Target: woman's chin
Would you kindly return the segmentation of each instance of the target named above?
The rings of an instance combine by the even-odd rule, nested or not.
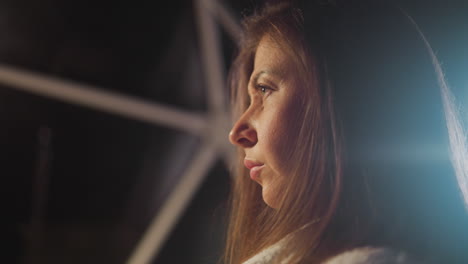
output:
[[[262,196],[264,201],[267,205],[273,209],[278,209],[277,196],[277,194],[270,192],[272,191],[271,189],[264,185],[263,187],[262,185]]]

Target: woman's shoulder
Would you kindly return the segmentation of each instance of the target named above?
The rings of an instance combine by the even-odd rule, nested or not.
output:
[[[393,250],[388,248],[368,247],[362,247],[349,250],[332,257],[322,264],[421,264],[422,262],[417,261],[409,257],[406,253],[399,251]]]

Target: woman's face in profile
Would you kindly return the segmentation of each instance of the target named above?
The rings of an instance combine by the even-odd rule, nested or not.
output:
[[[250,100],[250,104],[231,130],[230,137],[231,143],[241,147],[245,152],[244,164],[250,171],[250,178],[262,186],[262,195],[266,204],[273,208],[278,208],[279,199],[290,174],[291,164],[290,155],[295,148],[294,144],[298,128],[297,117],[300,105],[299,98],[304,95],[299,91],[298,78],[293,61],[284,51],[280,44],[266,35],[261,40],[256,51],[254,62],[254,68],[247,87]]]

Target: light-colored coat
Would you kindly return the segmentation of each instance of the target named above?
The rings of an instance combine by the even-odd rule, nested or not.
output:
[[[385,248],[365,247],[362,247],[344,252],[333,257],[322,263],[323,264],[421,264],[421,262],[411,259],[404,253]],[[281,260],[278,259],[282,248],[281,243],[277,243],[266,249],[244,262],[243,264],[268,264],[275,263],[288,264],[288,258]]]

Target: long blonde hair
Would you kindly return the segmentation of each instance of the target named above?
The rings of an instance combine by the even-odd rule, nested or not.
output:
[[[302,18],[300,12],[289,8],[287,3],[264,7],[262,13],[244,20],[245,35],[241,46],[243,47],[234,62],[230,72],[231,96],[233,102],[234,118],[238,118],[247,107],[248,101],[246,90],[248,80],[253,69],[253,60],[256,48],[261,37],[268,34],[285,46],[304,77],[300,85],[307,85],[309,94],[304,96],[301,115],[295,118],[301,124],[297,136],[297,141],[291,153],[296,166],[294,173],[285,189],[285,193],[294,193],[295,195],[285,195],[280,202],[280,210],[272,210],[260,198],[261,188],[249,179],[248,172],[242,164],[243,154],[240,150],[237,167],[235,167],[231,201],[232,208],[226,249],[226,263],[239,263],[280,239],[289,233],[309,222],[321,218],[318,222],[306,228],[313,229],[309,236],[302,238],[307,246],[302,254],[309,254],[313,247],[319,248],[321,235],[325,230],[334,213],[338,200],[341,186],[340,181],[340,148],[333,119],[331,98],[326,89],[319,90],[318,80],[312,77],[317,75],[315,67],[311,64],[312,60],[311,54],[307,53],[304,40],[299,33]],[[295,252],[301,252],[300,248],[296,248]],[[314,175],[309,177],[304,175]]]

